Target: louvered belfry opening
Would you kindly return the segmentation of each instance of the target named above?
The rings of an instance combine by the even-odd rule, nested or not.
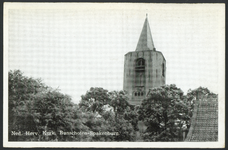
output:
[[[135,69],[136,72],[140,72],[144,73],[145,71],[145,60],[142,58],[140,58],[136,60]]]

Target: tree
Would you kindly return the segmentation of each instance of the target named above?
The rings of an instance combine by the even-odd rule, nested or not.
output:
[[[46,86],[42,83],[40,79],[36,79],[25,77],[20,70],[9,71],[9,141],[25,141],[29,140],[40,141],[49,141],[53,140],[64,141],[74,141],[87,140],[87,138],[82,135],[69,136],[59,135],[60,131],[64,131],[68,132],[75,131],[89,131],[89,128],[83,124],[82,119],[82,115],[77,105],[73,104],[70,96],[63,94],[58,91]],[[20,131],[22,134],[22,136],[12,136],[11,133],[13,131]],[[35,132],[39,134],[39,136],[35,135],[26,135],[27,131],[31,132]],[[56,133],[46,137],[45,133],[49,133],[47,132]]]
[[[78,108],[73,104],[73,103],[71,99],[68,95],[65,95],[55,90],[53,91],[49,91],[46,93],[44,93],[37,95],[36,101],[34,101],[33,109],[35,114],[34,118],[38,127],[37,129],[41,136],[42,135],[39,140],[55,140],[66,141],[64,140],[71,141],[76,141],[81,139],[79,135],[71,136],[63,136],[59,135],[60,131],[66,132],[81,131],[89,129],[85,126],[83,124],[78,118],[80,117],[80,113],[74,110]],[[46,136],[41,133],[46,133],[48,132],[52,132],[56,133],[56,135],[50,136]]]
[[[115,141],[135,141],[136,134],[134,130],[134,128],[131,123],[130,121],[126,120],[121,116],[113,122],[113,126],[115,127],[115,132],[116,130],[119,134],[115,137]]]
[[[131,109],[130,108],[130,106],[127,101],[127,96],[125,92],[123,91],[117,91],[107,92],[109,91],[102,89],[104,88],[91,88],[86,94],[82,96],[82,100],[79,104],[80,107],[85,113],[89,117],[84,124],[88,127],[89,127],[91,131],[95,133],[98,132],[110,132],[114,133],[118,132],[118,135],[113,136],[103,135],[96,136],[92,137],[93,142],[94,141],[133,141],[135,138],[134,128],[131,123],[136,119],[134,118],[130,118],[130,113],[125,110]],[[114,109],[110,109],[111,106]]]
[[[132,125],[134,129],[134,131],[138,131],[139,130],[138,125],[138,112],[137,107],[131,107],[129,106],[125,109],[124,114],[124,119],[129,121]]]
[[[31,105],[33,102],[36,94],[46,90],[48,88],[42,82],[41,84],[41,79],[37,79],[29,78],[25,76],[23,76],[23,73],[19,70],[15,70],[13,71],[9,71],[8,81],[8,91],[9,96],[8,101],[9,107],[8,111],[9,117],[9,140],[16,140],[20,137],[16,136],[11,136],[11,131],[23,131],[27,129],[27,130],[31,131],[35,130],[34,122],[32,118],[32,114],[31,112],[32,110]]]
[[[108,94],[108,90],[104,90],[106,89],[96,87],[96,88],[91,87],[89,91],[88,90],[86,94],[81,96],[81,100],[79,104],[80,108],[83,108],[85,110],[95,112],[101,113],[103,112],[103,108],[101,108],[105,105],[110,103],[110,99]]]
[[[188,98],[189,100],[196,99],[200,99],[205,97],[212,98],[217,98],[218,95],[212,92],[207,88],[203,87],[201,87],[201,86],[193,90],[189,89],[187,93]]]
[[[110,100],[110,105],[114,108],[115,116],[116,118],[121,115],[123,115],[125,111],[127,108],[128,107],[130,106],[127,100],[128,100],[128,99],[127,95],[125,91],[113,91],[109,93],[109,95],[111,102]]]
[[[188,114],[188,107],[187,103],[183,100],[183,91],[179,88],[175,87],[177,86],[173,84],[169,85],[167,85],[156,88],[150,89],[149,93],[147,98],[143,100],[141,105],[139,109],[139,120],[145,121],[144,122],[147,127],[146,132],[144,135],[145,140],[154,141],[174,141],[178,140],[179,128],[183,123],[184,121],[188,121],[190,118]]]

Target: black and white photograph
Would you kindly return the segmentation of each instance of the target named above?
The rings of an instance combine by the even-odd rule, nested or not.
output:
[[[3,76],[4,80],[3,103],[3,147],[76,147],[149,148],[223,148],[225,144],[225,4],[200,4],[134,3],[24,3],[6,2],[4,6],[3,26],[4,30],[4,67]]]

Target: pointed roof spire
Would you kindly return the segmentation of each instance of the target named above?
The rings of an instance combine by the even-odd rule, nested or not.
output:
[[[147,17],[148,16],[146,13],[146,17],[143,27],[138,43],[136,49],[136,51],[151,50],[155,50],[154,44],[152,38],[151,32],[149,24]]]

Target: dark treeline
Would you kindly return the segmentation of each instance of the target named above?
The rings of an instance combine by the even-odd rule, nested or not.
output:
[[[74,104],[70,96],[61,93],[58,89],[54,89],[44,84],[41,79],[36,79],[24,76],[20,70],[9,71],[9,87],[8,102],[9,106],[8,113],[8,133],[9,141],[183,141],[183,132],[187,133],[190,126],[190,118],[191,118],[195,100],[200,97],[204,96],[211,97],[217,97],[217,95],[211,92],[206,88],[200,87],[194,90],[189,90],[186,96],[182,90],[173,84],[151,89],[148,94],[147,98],[143,100],[141,106],[134,106],[129,104],[127,95],[125,91],[109,91],[105,89],[96,87],[90,89],[82,96],[79,104]]]

